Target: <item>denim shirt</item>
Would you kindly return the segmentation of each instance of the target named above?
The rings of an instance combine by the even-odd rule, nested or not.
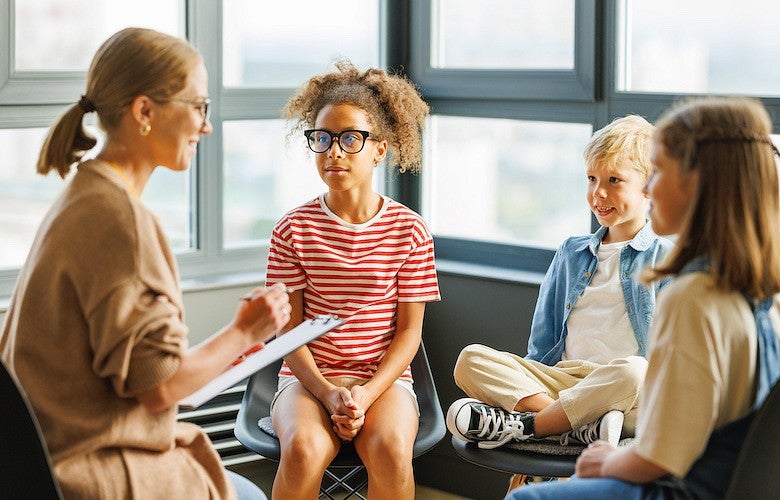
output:
[[[607,227],[601,227],[593,235],[569,237],[561,246],[556,253],[541,285],[532,323],[526,358],[552,366],[562,360],[567,332],[566,322],[578,299],[589,284],[598,264],[597,250],[607,231]],[[666,281],[645,286],[635,278],[636,273],[647,266],[657,265],[673,247],[671,242],[656,235],[648,222],[620,251],[620,280],[628,316],[641,356],[647,356],[647,339],[658,290]]]

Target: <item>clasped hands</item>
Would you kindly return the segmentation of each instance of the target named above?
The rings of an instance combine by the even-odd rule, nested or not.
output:
[[[363,386],[357,385],[350,390],[344,387],[336,387],[327,395],[325,403],[326,410],[329,414],[333,423],[333,430],[343,441],[350,441],[355,438],[362,428],[365,421],[365,414],[370,404],[368,400],[368,392]]]

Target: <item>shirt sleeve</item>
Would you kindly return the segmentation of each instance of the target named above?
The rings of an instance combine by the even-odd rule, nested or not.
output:
[[[426,226],[419,219],[412,229],[413,233],[413,247],[406,260],[398,272],[398,302],[428,302],[440,300],[440,294],[435,263],[433,239]]]
[[[272,233],[267,262],[266,286],[270,286],[276,283],[283,283],[290,289],[295,290],[305,288],[306,284],[306,275],[293,244],[293,236],[289,218],[285,218],[277,224]]]
[[[93,351],[93,369],[98,376],[111,380],[115,390],[120,397],[130,397],[158,386],[175,374],[180,365],[180,359],[187,346],[187,329],[183,322],[183,313],[169,297],[157,292],[141,281],[135,280],[117,287],[108,294],[87,318],[89,325],[90,345]]]
[[[526,358],[540,362],[544,356],[552,350],[556,343],[556,338],[558,327],[556,323],[558,312],[556,305],[558,301],[566,300],[556,297],[557,281],[560,272],[561,248],[555,254],[542,282],[533,315],[529,338]]]

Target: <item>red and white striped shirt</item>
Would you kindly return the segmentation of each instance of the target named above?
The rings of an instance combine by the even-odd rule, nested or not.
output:
[[[395,333],[397,302],[425,302],[441,300],[434,260],[433,239],[423,219],[410,209],[386,197],[378,214],[364,224],[349,224],[331,212],[322,195],[285,215],[274,228],[269,251],[267,271],[267,286],[281,281],[291,290],[304,289],[304,318],[308,319],[321,314],[332,314],[349,319],[346,323],[308,344],[320,372],[327,377],[351,377],[370,379],[376,371]],[[285,362],[280,371],[281,376],[293,375]],[[400,378],[412,380],[408,366]]]

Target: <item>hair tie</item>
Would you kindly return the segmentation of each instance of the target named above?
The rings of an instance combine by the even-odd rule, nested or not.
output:
[[[694,139],[697,144],[717,142],[751,142],[769,145],[775,155],[780,156],[780,152],[771,140],[768,135],[754,131],[737,129],[726,129],[718,127],[714,127],[705,129],[695,136]]]
[[[95,106],[90,99],[85,96],[87,95],[82,95],[78,103],[79,107],[82,109],[85,114],[96,111],[96,107]]]

